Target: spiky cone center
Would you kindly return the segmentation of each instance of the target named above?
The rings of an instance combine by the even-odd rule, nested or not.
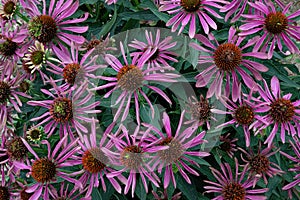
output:
[[[0,104],[4,104],[8,100],[11,93],[10,89],[10,85],[7,83],[3,81],[0,81]]]
[[[241,184],[237,183],[230,183],[223,187],[222,191],[222,195],[224,200],[243,200],[245,199],[246,193],[245,189]]]
[[[242,53],[239,47],[234,44],[229,43],[225,43],[218,46],[218,47],[214,53],[214,61],[217,67],[221,70],[229,72],[233,71],[234,69],[238,67],[242,60]]]
[[[65,123],[73,119],[73,107],[72,102],[70,99],[66,98],[56,98],[51,106],[49,110],[52,117],[56,122],[61,123]]]
[[[9,15],[13,14],[16,9],[16,5],[13,1],[9,1],[3,5],[3,9],[5,14]]]
[[[105,155],[100,148],[92,148],[84,152],[82,159],[83,168],[87,171],[91,173],[96,173],[100,172],[104,170],[108,161],[108,159]]]
[[[180,4],[185,11],[188,12],[194,12],[198,11],[201,6],[201,0],[181,0],[180,3]]]
[[[184,149],[181,143],[172,137],[169,137],[164,139],[158,144],[161,146],[169,146],[169,148],[165,150],[162,150],[158,152],[158,155],[163,162],[167,164],[170,164],[176,161],[181,157],[184,152]]]
[[[43,130],[40,129],[42,128],[35,128],[28,130],[26,133],[26,135],[27,139],[31,141],[36,142],[40,141],[43,135]]]
[[[21,92],[25,93],[29,91],[31,85],[29,81],[25,80],[24,80],[20,83],[20,87],[19,88]]]
[[[149,61],[153,61],[157,59],[159,55],[160,52],[158,48],[157,48],[153,55],[149,58]],[[152,51],[153,48],[150,44],[148,47],[144,49],[144,53],[145,52],[150,48]]]
[[[32,168],[31,176],[38,182],[43,183],[49,182],[55,178],[56,172],[56,166],[52,161],[47,158],[43,158],[38,160],[37,160],[33,163]]]
[[[190,113],[191,113],[193,119],[197,119],[201,122],[205,122],[206,121],[210,118],[211,114],[211,107],[207,99],[205,99],[202,95],[200,98],[200,101],[195,102],[191,102],[188,104],[189,108],[188,108]]]
[[[0,186],[0,199],[3,200],[10,200],[10,194],[8,188],[3,186]]]
[[[295,108],[291,101],[287,99],[280,98],[273,102],[272,102],[270,106],[271,108],[269,112],[274,121],[278,122],[279,123],[290,122],[295,114]]]
[[[103,42],[102,40],[95,39],[91,40],[86,46],[88,52],[90,50],[97,47],[99,51],[103,52],[104,51],[104,47]]]
[[[277,11],[279,12],[269,13],[267,16],[265,20],[265,26],[268,32],[272,33],[273,34],[279,34],[283,32],[288,26],[288,20],[286,16],[281,12]]]
[[[44,62],[45,58],[45,53],[42,51],[40,51],[36,50],[38,51],[33,51],[31,54],[30,59],[33,64],[37,66],[38,65],[42,64]]]
[[[14,55],[16,51],[18,46],[17,43],[13,42],[12,39],[8,38],[6,38],[6,41],[0,44],[0,53],[4,56],[8,57]],[[4,37],[3,39],[5,39]]]
[[[130,91],[134,91],[141,87],[144,79],[143,73],[142,72],[137,66],[133,65],[124,65],[119,71],[117,75],[118,84],[123,90]]]
[[[33,192],[31,193],[27,193],[26,190],[28,188],[24,188],[20,193],[21,200],[29,200],[30,198],[34,193]]]
[[[251,158],[250,162],[251,170],[252,170],[257,174],[259,174],[264,173],[268,171],[270,165],[270,161],[269,160],[266,156],[259,154],[257,155],[252,158]]]
[[[123,165],[129,169],[137,170],[143,163],[143,158],[142,149],[139,147],[135,145],[131,145],[124,148],[120,155],[120,160]]]
[[[255,116],[254,112],[252,108],[246,105],[245,105],[238,107],[235,111],[234,116],[237,122],[242,125],[250,125],[253,121]]]
[[[45,15],[41,15],[33,18],[31,20],[28,25],[28,28],[29,32],[33,38],[44,44],[51,42],[55,37],[56,37],[58,28],[57,27],[56,22],[51,16]]]
[[[28,152],[28,150],[20,137],[17,137],[11,140],[6,142],[7,151],[9,156],[13,159],[16,160],[20,160],[26,156]]]
[[[220,147],[223,151],[227,152],[230,152],[232,149],[231,140],[227,138],[222,141],[221,140],[222,144],[221,142]]]
[[[63,75],[64,79],[68,84],[72,85],[75,83],[76,77],[79,81],[80,80],[82,76],[81,69],[80,71],[81,67],[79,64],[75,63],[71,63],[71,64],[66,65],[63,70]]]

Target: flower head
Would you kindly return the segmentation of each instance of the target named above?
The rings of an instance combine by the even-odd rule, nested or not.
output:
[[[14,15],[17,8],[18,1],[16,0],[1,0],[0,11],[0,17],[5,20],[11,19],[13,15]]]
[[[299,53],[299,49],[293,41],[293,39],[300,41],[300,37],[298,33],[300,30],[300,26],[294,25],[296,18],[300,15],[299,11],[289,14],[289,9],[293,3],[291,2],[285,6],[281,3],[278,4],[280,9],[276,10],[274,3],[271,1],[263,0],[265,1],[248,2],[249,5],[257,11],[253,14],[247,14],[241,15],[246,19],[244,24],[238,28],[243,31],[238,35],[243,36],[250,35],[259,32],[263,32],[263,34],[257,42],[254,47],[253,51],[257,51],[260,49],[265,52],[269,47],[268,54],[268,58],[272,58],[276,42],[278,47],[282,53],[283,50],[282,40],[291,53]],[[271,42],[270,46],[267,45]]]
[[[220,149],[226,152],[229,156],[229,157],[233,158],[234,154],[238,149],[237,150],[235,142],[239,139],[237,138],[230,138],[231,133],[227,133],[225,136],[223,135],[220,136],[220,140],[221,144],[219,145]]]

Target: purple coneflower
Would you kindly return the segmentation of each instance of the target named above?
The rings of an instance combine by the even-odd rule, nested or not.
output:
[[[0,16],[3,20],[7,20],[11,19],[13,15],[14,15],[17,8],[18,1],[16,0],[1,0],[0,11]]]
[[[109,4],[107,5],[116,4],[118,0],[105,0],[105,3]]]
[[[7,183],[6,178],[4,173],[2,170],[1,177],[0,194],[0,199],[3,200],[8,200],[13,199],[13,195],[11,187],[12,184],[10,179],[9,183],[8,181]]]
[[[179,56],[175,53],[169,50],[170,49],[175,46],[177,42],[172,42],[172,36],[167,37],[161,41],[160,42],[161,38],[160,32],[159,28],[156,33],[156,35],[155,42],[151,32],[145,31],[145,35],[147,42],[147,43],[142,42],[135,39],[132,43],[127,46],[131,46],[139,51],[131,53],[131,56],[136,57],[142,57],[143,54],[149,49],[151,50],[155,48],[156,50],[146,63],[148,65],[148,69],[151,68],[156,68],[154,67],[173,69],[168,63],[167,61],[177,62],[179,61],[173,57],[177,57]]]
[[[206,36],[200,35],[196,35],[196,37],[206,48],[195,43],[191,43],[191,46],[200,51],[205,53],[199,57],[199,64],[202,65],[207,63],[211,65],[194,78],[197,78],[196,87],[203,87],[207,85],[214,74],[215,76],[214,80],[210,86],[207,93],[207,98],[210,98],[214,94],[218,97],[220,97],[224,78],[226,75],[226,85],[224,94],[228,94],[230,90],[231,80],[232,78],[232,96],[234,101],[236,101],[240,95],[239,80],[242,79],[248,88],[252,89],[256,84],[252,77],[253,76],[258,80],[262,80],[261,72],[266,72],[268,68],[257,62],[248,59],[247,57],[254,58],[266,59],[267,55],[260,52],[246,52],[246,48],[250,47],[256,43],[258,38],[251,39],[244,45],[240,47],[245,38],[235,36],[237,30],[233,26],[229,30],[227,42],[221,44],[213,37],[215,44],[208,40]],[[249,71],[253,75],[249,76]]]
[[[57,82],[65,80],[65,83],[59,86],[64,90],[65,90],[74,85],[80,86],[84,81],[86,81],[92,84],[90,80],[88,80],[97,77],[93,74],[100,68],[105,67],[94,63],[95,57],[91,59],[91,55],[93,50],[88,51],[87,53],[83,54],[81,60],[79,57],[79,53],[78,46],[72,42],[71,45],[71,53],[67,48],[62,45],[60,49],[55,47],[54,50],[55,55],[57,56],[59,60],[57,60],[61,65],[57,65],[50,62],[47,62],[51,68],[46,69],[49,71],[60,76],[64,76],[60,79],[54,81]]]
[[[253,14],[247,14],[241,15],[246,19],[245,24],[238,28],[243,31],[238,35],[243,36],[250,35],[259,32],[263,32],[263,34],[257,42],[254,47],[253,51],[257,51],[261,48],[262,51],[266,51],[271,40],[271,44],[269,48],[268,55],[269,60],[272,56],[275,48],[275,44],[276,42],[278,47],[281,52],[283,47],[282,42],[283,41],[287,48],[293,53],[299,53],[299,49],[293,41],[292,38],[293,38],[299,41],[300,39],[299,33],[300,31],[300,26],[295,25],[296,21],[296,17],[300,16],[300,11],[296,11],[295,13],[288,15],[289,9],[291,7],[293,2],[290,2],[286,7],[282,3],[278,3],[280,10],[276,10],[275,6],[273,2],[268,0],[265,0],[265,2],[261,1],[257,1],[253,3],[247,3],[257,11]]]
[[[161,200],[170,199],[168,196],[167,189],[164,189],[163,193],[162,191],[159,191],[160,194],[161,192],[161,196],[154,191],[152,191],[153,197],[154,195],[155,200]],[[182,192],[180,192],[176,194],[171,197],[171,200],[177,200],[181,199],[181,196]]]
[[[230,22],[233,23],[240,19],[242,14],[244,13],[246,7],[249,0],[232,0],[231,2],[220,9],[220,12],[226,12],[225,19],[224,17],[225,22],[227,22],[229,18],[233,15],[234,16],[231,20]],[[255,0],[251,0],[249,1],[253,1]]]
[[[158,67],[153,69],[143,69],[143,66],[156,51],[157,47],[153,49],[147,49],[144,53],[141,58],[133,57],[131,62],[128,62],[126,57],[124,48],[122,43],[120,43],[120,47],[125,64],[122,64],[115,56],[108,54],[105,58],[107,62],[118,74],[114,77],[107,77],[99,76],[100,79],[106,80],[111,82],[92,89],[97,90],[114,87],[104,95],[104,99],[105,98],[109,97],[112,93],[118,89],[122,90],[116,101],[115,105],[119,104],[117,111],[114,117],[114,121],[116,121],[120,115],[123,107],[125,104],[125,109],[121,121],[125,120],[128,114],[132,96],[134,96],[135,104],[136,118],[138,123],[140,123],[139,110],[139,95],[141,94],[146,101],[150,107],[152,111],[152,117],[154,117],[154,109],[151,102],[146,93],[142,90],[145,88],[152,90],[157,93],[162,97],[170,104],[172,103],[168,96],[160,89],[158,87],[149,85],[146,81],[151,81],[156,83],[163,82],[171,83],[176,82],[175,78],[179,77],[179,75],[172,73],[159,73],[163,68]]]
[[[101,103],[97,101],[88,105],[85,104],[92,98],[93,94],[89,92],[86,93],[87,88],[87,84],[83,84],[74,91],[71,89],[64,91],[57,87],[55,83],[51,82],[56,96],[49,91],[41,88],[41,92],[52,98],[52,100],[32,101],[26,103],[32,106],[40,106],[48,109],[48,111],[42,115],[38,117],[31,119],[31,121],[43,120],[35,126],[38,126],[47,123],[44,127],[45,131],[48,135],[49,138],[52,134],[59,124],[60,132],[60,136],[69,135],[74,139],[74,136],[71,128],[75,128],[81,139],[82,139],[82,132],[87,133],[88,131],[80,122],[84,121],[87,122],[93,122],[87,115],[89,113],[98,113],[101,111],[94,109]]]
[[[196,31],[196,23],[197,25],[196,19],[198,15],[200,22],[202,27],[207,35],[209,32],[209,27],[216,30],[217,26],[216,24],[207,13],[209,13],[217,18],[222,19],[222,17],[217,13],[216,13],[214,9],[220,9],[223,7],[218,4],[227,4],[227,1],[219,0],[163,0],[160,3],[161,7],[158,9],[161,11],[166,11],[170,14],[177,14],[167,22],[166,26],[172,26],[172,32],[175,32],[178,28],[181,23],[181,27],[178,34],[180,34],[188,23],[190,22],[189,33],[190,38],[194,38]]]
[[[25,140],[21,139],[29,151],[35,158],[35,160],[31,160],[31,162],[23,163],[19,162],[15,162],[16,167],[22,170],[30,170],[29,174],[35,181],[34,185],[29,186],[26,192],[29,193],[33,193],[30,199],[39,199],[39,197],[43,197],[43,199],[49,199],[49,190],[51,189],[50,185],[53,181],[54,183],[58,177],[82,187],[82,185],[79,181],[69,177],[69,175],[62,171],[62,168],[68,166],[73,166],[72,161],[69,160],[71,156],[72,156],[79,151],[80,147],[76,147],[78,140],[75,140],[64,147],[63,146],[67,141],[69,135],[65,135],[57,144],[53,151],[51,151],[51,147],[49,142],[45,140],[41,143],[47,145],[48,153],[47,157],[40,158]]]
[[[113,135],[109,135],[113,144],[108,150],[107,147],[102,148],[105,153],[109,159],[111,164],[117,169],[106,176],[111,177],[119,176],[125,172],[130,172],[125,185],[124,193],[127,194],[131,186],[133,198],[136,186],[137,178],[137,174],[139,174],[146,192],[148,194],[148,185],[146,181],[146,178],[150,180],[156,187],[159,187],[159,178],[152,170],[148,160],[152,157],[154,153],[158,151],[167,148],[165,147],[154,147],[148,144],[144,140],[148,135],[149,131],[145,133],[141,136],[139,134],[139,127],[138,125],[132,135],[129,135],[129,132],[122,124],[118,129]]]
[[[295,162],[294,167],[289,169],[289,171],[293,171],[298,173],[298,174],[294,176],[294,181],[286,185],[281,189],[285,190],[289,190],[293,188],[298,185],[300,185],[300,164],[299,166],[300,160],[300,142],[298,137],[295,136],[293,137],[294,141],[293,143],[290,139],[289,141],[291,145],[296,156],[294,157],[284,152],[280,151],[280,153],[292,161]]]
[[[43,0],[43,8],[42,13],[38,7],[35,3],[29,2],[32,0],[26,0],[25,2],[21,2],[23,7],[26,8],[31,19],[28,24],[28,30],[32,38],[50,47],[53,47],[53,42],[55,41],[60,45],[62,41],[71,46],[71,41],[81,44],[85,41],[84,37],[79,35],[74,35],[74,33],[82,34],[88,30],[88,26],[83,26],[81,27],[77,25],[84,21],[88,18],[88,13],[85,13],[83,18],[75,19],[66,19],[74,14],[77,10],[79,6],[79,1],[75,0],[75,2],[72,0],[60,0],[62,1],[51,0],[49,6],[48,11],[46,7],[46,2],[47,1]],[[78,26],[73,26],[74,23]]]
[[[270,147],[275,136],[280,126],[280,136],[283,143],[285,142],[285,131],[287,130],[289,135],[290,133],[293,136],[298,133],[298,136],[300,136],[300,122],[299,124],[300,118],[300,99],[294,102],[290,101],[292,94],[289,93],[281,97],[280,83],[277,77],[273,76],[271,80],[271,86],[272,92],[270,91],[266,81],[263,79],[264,85],[264,89],[261,87],[259,87],[259,92],[264,102],[259,103],[261,106],[255,111],[267,114],[262,117],[268,123],[264,124],[259,123],[260,127],[258,128],[257,133],[261,130],[272,124],[274,125],[272,130],[265,142],[265,144],[268,143],[268,147]]]
[[[109,166],[109,159],[102,150],[102,148],[110,148],[114,144],[107,140],[107,134],[111,132],[113,126],[109,126],[98,143],[96,136],[96,121],[92,119],[91,125],[91,129],[90,133],[89,138],[85,135],[82,143],[80,140],[79,143],[81,149],[79,152],[79,156],[74,157],[74,164],[82,165],[84,167],[81,171],[73,173],[75,175],[82,175],[78,180],[84,185],[90,184],[87,188],[87,192],[85,196],[88,197],[91,195],[93,188],[97,188],[101,184],[102,188],[106,193],[106,185],[104,179],[105,175],[117,192],[121,193],[121,187],[114,177],[107,177],[108,174],[115,171],[114,169]],[[124,182],[126,182],[125,178],[120,174],[117,178]]]
[[[235,159],[235,174],[232,173],[232,169],[228,163],[222,164],[221,162],[220,166],[222,171],[221,172],[211,167],[211,171],[217,181],[218,182],[209,181],[205,180],[203,181],[212,185],[210,186],[204,186],[204,189],[206,189],[206,193],[219,193],[221,194],[212,200],[221,200],[219,199],[228,200],[236,199],[255,200],[266,200],[267,197],[260,195],[268,191],[268,188],[262,189],[251,189],[253,184],[254,180],[248,178],[244,180],[247,169],[245,167],[241,173],[238,172],[239,165],[237,159]]]
[[[199,167],[197,163],[189,158],[195,156],[200,157],[204,157],[210,155],[210,153],[193,150],[187,150],[196,146],[200,147],[199,146],[207,141],[203,140],[205,134],[205,130],[198,134],[195,133],[199,125],[190,126],[182,131],[183,116],[184,118],[185,110],[181,114],[178,126],[176,132],[171,130],[171,125],[169,116],[164,111],[163,118],[163,125],[166,133],[161,132],[158,128],[152,125],[148,124],[143,124],[151,130],[153,130],[155,134],[151,135],[150,134],[146,141],[153,145],[155,144],[159,147],[168,147],[168,149],[158,151],[152,159],[153,165],[153,169],[158,168],[158,172],[162,174],[162,170],[165,166],[164,181],[164,188],[167,188],[171,180],[176,189],[176,182],[174,174],[174,167],[176,167],[184,179],[190,184],[192,183],[187,174],[184,170],[194,175],[199,176],[198,172],[190,167],[187,163],[192,164]]]
[[[60,189],[58,194],[58,191],[51,185],[50,184],[51,190],[49,190],[50,196],[55,200],[92,200],[92,198],[91,196],[87,197],[81,197],[85,191],[84,189],[82,192],[78,192],[78,191],[76,188],[76,187],[71,190],[71,192],[69,188],[70,184],[67,184],[65,188],[65,182],[61,183],[63,184],[60,183]],[[22,198],[21,200],[23,200]]]
[[[256,110],[258,110],[260,106],[251,101],[252,94],[251,96],[251,94],[245,99],[240,97],[236,103],[224,96],[221,97],[220,100],[222,103],[228,110],[226,111],[216,109],[212,109],[212,112],[220,114],[228,114],[232,115],[233,119],[218,126],[218,128],[233,124],[235,124],[237,128],[238,126],[242,126],[244,131],[245,137],[246,147],[250,147],[250,130],[254,128],[257,128],[260,124],[264,124],[268,125],[267,121],[262,117],[263,116],[258,115]]]
[[[268,184],[267,176],[270,177],[276,176],[276,175],[284,173],[276,163],[270,161],[269,157],[275,154],[280,150],[278,148],[276,151],[270,152],[272,151],[272,147],[268,147],[262,150],[261,149],[261,143],[259,143],[259,145],[257,153],[254,153],[252,149],[251,148],[247,150],[247,151],[241,148],[238,149],[243,152],[246,156],[246,158],[245,159],[242,155],[242,160],[246,163],[245,167],[249,169],[249,177],[252,177],[254,181],[253,183],[253,187],[255,186],[258,180],[262,177],[266,185]]]
[[[220,146],[219,144],[220,149],[226,152],[230,158],[233,158],[234,154],[238,149],[237,150],[235,142],[238,141],[238,138],[229,138],[231,137],[231,133],[227,133],[226,135],[221,135],[220,138]]]

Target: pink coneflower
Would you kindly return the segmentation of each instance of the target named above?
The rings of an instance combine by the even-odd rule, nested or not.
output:
[[[220,138],[220,146],[219,144],[220,149],[226,152],[230,158],[233,158],[234,154],[238,149],[237,150],[235,142],[238,141],[238,138],[231,138],[231,133],[227,133],[226,135],[221,135]]]
[[[266,72],[268,68],[257,62],[248,59],[247,57],[254,58],[266,59],[267,55],[260,52],[246,52],[246,48],[250,47],[256,43],[258,38],[251,39],[244,45],[240,47],[245,38],[235,36],[236,30],[233,26],[229,30],[227,42],[221,44],[212,36],[214,40],[214,43],[208,40],[206,36],[198,35],[195,37],[204,45],[202,46],[195,43],[191,43],[191,46],[200,51],[205,53],[199,57],[199,63],[200,65],[208,63],[210,66],[203,70],[200,74],[195,77],[197,80],[196,87],[203,87],[207,85],[214,74],[215,76],[214,80],[210,86],[207,93],[207,98],[210,98],[214,94],[218,97],[220,97],[224,78],[226,75],[226,86],[223,94],[227,96],[230,90],[231,80],[232,78],[232,96],[234,101],[236,101],[240,95],[239,80],[242,79],[248,88],[252,89],[256,84],[252,77],[253,76],[258,80],[262,80],[261,72]],[[253,75],[249,76],[249,71]]]
[[[93,50],[88,51],[87,53],[83,54],[81,60],[79,57],[79,53],[78,46],[72,42],[71,45],[71,53],[67,48],[62,45],[60,49],[55,47],[54,52],[58,59],[59,65],[54,64],[51,62],[47,62],[51,68],[48,68],[47,70],[62,77],[61,79],[55,80],[55,82],[64,81],[66,82],[59,86],[64,90],[65,90],[75,85],[79,86],[86,81],[92,84],[90,80],[88,80],[97,77],[94,75],[99,68],[103,68],[105,66],[95,64],[95,58],[91,59],[91,55]]]
[[[246,7],[249,0],[232,0],[231,2],[220,9],[220,12],[226,12],[225,19],[224,17],[225,22],[227,22],[229,18],[233,15],[234,17],[229,21],[232,23],[233,23],[240,19],[242,14],[244,13]],[[252,1],[254,0],[250,0]]]
[[[105,3],[109,4],[107,5],[116,4],[118,0],[105,0]]]
[[[268,182],[267,177],[272,177],[276,175],[284,173],[276,163],[270,161],[269,157],[275,154],[280,150],[278,148],[276,151],[270,152],[272,151],[272,147],[264,148],[266,149],[261,150],[261,143],[259,143],[259,146],[256,154],[251,148],[246,150],[239,148],[239,150],[243,152],[246,156],[246,158],[242,156],[242,160],[247,164],[244,167],[248,168],[250,173],[249,172],[249,177],[252,177],[254,181],[253,183],[253,187],[256,185],[257,181],[262,177],[264,181],[267,186]]]
[[[13,199],[13,195],[11,187],[11,179],[8,183],[5,179],[5,175],[3,171],[1,174],[1,178],[0,193],[0,199],[3,200],[8,200]]]
[[[221,97],[220,100],[222,103],[228,110],[226,111],[216,109],[212,109],[212,112],[220,114],[231,114],[233,119],[218,126],[218,128],[233,124],[235,124],[237,128],[238,126],[242,126],[244,131],[245,137],[246,147],[250,147],[250,130],[254,128],[257,128],[260,124],[264,124],[268,125],[268,122],[261,116],[257,114],[257,110],[259,109],[260,105],[257,105],[253,102],[251,100],[252,95],[248,95],[247,99],[238,98],[238,102],[234,102],[228,98],[224,96]]]
[[[293,188],[298,185],[300,185],[300,173],[299,175],[300,169],[300,164],[299,166],[300,160],[300,142],[298,137],[295,136],[293,137],[294,141],[293,143],[290,139],[289,141],[291,145],[296,156],[294,157],[284,152],[280,151],[280,153],[292,161],[295,162],[294,167],[289,169],[289,171],[293,171],[299,173],[293,178],[296,179],[292,182],[288,184],[281,189],[285,190],[289,190]]]
[[[287,130],[289,135],[290,133],[293,136],[298,133],[298,136],[300,136],[300,122],[299,124],[300,118],[300,100],[293,102],[290,100],[292,95],[290,93],[285,95],[281,97],[280,83],[277,77],[273,76],[271,80],[271,86],[272,92],[270,91],[266,81],[263,80],[264,84],[264,88],[259,87],[259,92],[264,102],[262,102],[258,105],[262,105],[257,110],[257,112],[266,113],[263,119],[268,123],[264,124],[257,124],[262,126],[258,128],[257,134],[261,130],[272,124],[274,125],[272,130],[265,142],[265,144],[268,143],[268,147],[270,147],[275,136],[280,126],[280,136],[283,143],[285,142],[285,131]]]
[[[18,1],[16,0],[1,0],[0,11],[0,16],[3,20],[7,20],[11,19],[17,9],[17,7]]]
[[[203,181],[212,185],[210,186],[204,186],[204,189],[206,189],[206,193],[219,193],[221,194],[213,199],[214,200],[220,199],[227,200],[237,199],[254,200],[266,200],[267,197],[260,195],[268,191],[268,188],[262,189],[250,189],[253,185],[254,180],[248,178],[244,180],[247,169],[245,167],[241,173],[238,172],[239,165],[237,159],[235,159],[235,174],[232,173],[232,169],[228,163],[222,164],[221,162],[220,166],[222,171],[219,171],[214,168],[210,168],[212,173],[217,181],[218,182],[214,182],[205,180]]]
[[[58,143],[53,151],[51,149],[50,143],[45,140],[41,143],[47,145],[48,153],[47,157],[40,158],[36,153],[24,139],[21,139],[29,151],[35,158],[35,160],[31,160],[31,162],[23,163],[19,162],[15,162],[16,167],[22,170],[30,170],[29,174],[35,181],[34,185],[29,186],[26,192],[29,193],[33,193],[30,199],[39,199],[39,197],[43,197],[43,199],[49,199],[49,191],[51,188],[50,186],[52,182],[56,182],[56,178],[61,178],[67,181],[79,185],[77,186],[82,186],[81,182],[69,177],[69,175],[65,173],[62,169],[67,166],[72,166],[72,162],[68,159],[76,153],[77,153],[80,147],[76,147],[78,139],[73,141],[69,143],[67,146],[63,147],[68,138],[68,135],[65,135]]]
[[[124,121],[128,114],[131,100],[133,95],[134,97],[135,103],[136,119],[138,123],[140,123],[139,110],[139,94],[141,94],[146,101],[150,107],[152,111],[152,117],[154,117],[154,109],[151,102],[146,94],[143,89],[147,88],[157,93],[162,97],[170,104],[172,103],[168,96],[158,87],[149,85],[146,81],[156,82],[154,83],[164,82],[171,83],[176,82],[175,78],[179,77],[179,75],[172,73],[159,73],[163,68],[158,67],[154,69],[143,69],[144,64],[148,61],[151,56],[156,52],[156,48],[152,49],[147,49],[141,58],[133,57],[131,62],[128,62],[126,57],[124,48],[122,43],[120,43],[120,47],[125,64],[122,64],[115,56],[111,55],[106,55],[105,59],[110,66],[118,73],[115,77],[107,77],[99,76],[100,79],[106,80],[111,82],[92,89],[97,90],[114,87],[104,95],[104,99],[108,97],[116,90],[121,89],[121,93],[117,99],[115,105],[119,105],[116,113],[114,117],[114,121],[116,121],[120,115],[124,105],[125,107],[123,115],[121,120]]]
[[[49,6],[48,11],[46,7],[46,2],[47,1],[43,0],[43,8],[42,13],[36,4],[31,2],[31,0],[26,0],[25,2],[21,2],[22,6],[28,11],[28,15],[32,18],[28,24],[28,30],[32,38],[39,41],[45,45],[52,47],[55,40],[60,45],[62,41],[71,46],[71,41],[81,44],[85,41],[84,37],[79,35],[74,35],[74,33],[82,34],[88,30],[88,26],[83,26],[81,27],[77,25],[84,21],[88,18],[88,13],[85,13],[83,18],[75,19],[66,19],[74,14],[77,10],[79,6],[79,1],[75,0],[75,2],[72,0],[63,0],[61,1],[51,0]],[[73,26],[74,23],[78,26]]]
[[[49,138],[53,133],[59,124],[60,132],[60,136],[69,135],[74,138],[72,130],[74,127],[82,140],[82,132],[87,133],[88,131],[80,122],[84,121],[89,123],[93,120],[86,116],[89,113],[99,113],[100,111],[94,109],[101,103],[97,101],[88,105],[85,104],[92,98],[93,94],[87,91],[87,84],[83,84],[74,91],[70,89],[66,91],[62,91],[55,83],[51,82],[54,90],[55,94],[53,94],[49,91],[41,88],[41,92],[52,98],[51,100],[33,101],[26,102],[32,106],[40,106],[48,109],[48,111],[42,115],[38,117],[31,119],[31,121],[43,120],[35,126],[39,126],[47,123],[44,127],[45,131],[48,135]]]
[[[148,193],[148,185],[146,181],[146,178],[150,180],[156,187],[159,187],[159,178],[152,170],[148,160],[152,157],[154,153],[158,151],[167,148],[165,147],[155,147],[152,145],[147,144],[144,140],[148,135],[149,132],[144,133],[142,136],[139,133],[139,126],[137,126],[132,135],[129,135],[129,132],[122,124],[118,129],[113,135],[111,133],[109,136],[113,144],[108,150],[107,147],[102,148],[105,153],[109,159],[111,165],[115,166],[115,171],[106,176],[111,177],[119,176],[125,172],[129,172],[129,175],[125,184],[124,194],[127,194],[130,188],[132,189],[132,196],[133,198],[136,186],[137,178],[138,173],[142,181],[146,193]]]
[[[96,121],[92,120],[91,124],[91,128],[89,138],[85,135],[82,143],[80,140],[79,143],[81,149],[79,152],[80,156],[76,156],[73,162],[75,166],[75,164],[84,166],[83,169],[78,172],[72,173],[75,175],[80,175],[82,176],[78,179],[84,186],[88,184],[87,188],[87,192],[85,196],[88,197],[91,195],[93,188],[98,188],[100,184],[106,193],[106,185],[104,180],[105,176],[110,182],[117,192],[121,193],[121,187],[117,181],[114,177],[108,177],[107,175],[115,170],[109,166],[109,159],[102,150],[102,148],[110,148],[114,144],[108,140],[106,136],[112,131],[113,126],[109,126],[105,132],[99,142],[96,137]],[[126,182],[125,178],[120,174],[117,178],[124,182]]]
[[[286,7],[281,3],[277,4],[280,6],[280,10],[276,10],[274,3],[270,1],[265,0],[265,4],[263,1],[257,1],[253,3],[249,2],[249,5],[257,11],[253,14],[246,15],[248,14],[241,15],[246,19],[245,24],[238,28],[243,31],[238,35],[243,36],[250,35],[259,32],[263,32],[263,34],[257,42],[254,47],[253,51],[257,51],[261,48],[262,51],[266,51],[270,41],[271,43],[268,52],[268,58],[272,57],[275,47],[276,42],[281,53],[283,49],[282,40],[286,47],[293,53],[300,53],[298,48],[291,38],[293,38],[299,41],[300,37],[298,33],[300,32],[300,26],[295,25],[296,21],[296,17],[300,16],[300,12],[298,11],[288,16],[289,10],[292,5],[291,1]]]
[[[179,56],[175,53],[169,50],[175,46],[176,46],[177,42],[172,42],[172,36],[169,36],[162,40],[161,39],[160,30],[158,29],[156,33],[155,42],[151,32],[145,31],[145,35],[147,42],[145,43],[141,41],[134,39],[131,44],[127,45],[134,48],[138,50],[139,51],[131,53],[131,56],[136,57],[142,57],[142,56],[147,50],[148,49],[153,50],[151,49],[156,49],[155,53],[152,55],[146,63],[148,65],[148,69],[151,68],[160,67],[164,68],[165,67],[169,69],[173,69],[168,63],[167,61],[178,62],[178,60],[173,57],[177,57]]]
[[[174,174],[175,165],[179,172],[186,181],[187,183],[192,184],[187,174],[184,170],[194,175],[199,176],[198,172],[191,168],[187,163],[192,164],[199,167],[197,163],[190,158],[195,156],[200,157],[204,157],[210,155],[209,153],[193,149],[192,151],[188,149],[198,146],[208,141],[203,140],[205,134],[205,130],[198,134],[195,133],[199,125],[190,126],[182,131],[183,116],[184,118],[185,110],[181,114],[178,126],[176,132],[172,131],[171,126],[170,119],[168,115],[164,111],[163,118],[163,124],[165,133],[161,132],[158,128],[152,125],[148,124],[144,124],[144,126],[149,127],[150,130],[153,130],[154,134],[149,136],[146,141],[151,143],[149,144],[156,145],[159,147],[168,147],[168,149],[158,151],[152,160],[153,164],[153,169],[158,168],[158,172],[162,174],[162,170],[165,166],[164,181],[164,188],[167,188],[171,180],[176,189],[176,182]]]
[[[161,193],[161,196],[154,191],[152,191],[153,197],[154,195],[155,200],[161,200],[170,199],[168,196],[167,188],[166,190],[165,188],[163,192],[161,191],[158,192]],[[177,200],[181,199],[181,195],[182,193],[180,192],[176,194],[171,197],[171,200]]]
[[[0,63],[2,70],[7,70],[7,73],[11,73],[13,71],[14,65],[18,62],[19,58],[23,57],[24,54],[27,48],[27,46],[24,41],[28,36],[27,31],[24,27],[12,27],[15,26],[12,22],[1,22],[0,47]]]
[[[15,175],[17,171],[17,170],[14,166],[13,160],[11,158],[8,152],[6,145],[7,138],[3,133],[1,136],[0,157],[0,174],[4,177],[6,177],[1,174],[3,174],[8,175],[9,179],[13,182],[15,181]]]
[[[172,26],[172,32],[175,32],[178,28],[181,23],[181,27],[178,34],[180,34],[188,23],[190,22],[189,33],[190,38],[194,38],[196,31],[196,19],[198,15],[202,28],[207,35],[209,32],[209,27],[216,30],[217,26],[216,24],[207,13],[209,13],[217,18],[222,19],[222,17],[213,10],[222,8],[222,6],[218,4],[227,4],[227,1],[219,0],[165,0],[160,1],[161,7],[158,9],[161,11],[166,11],[170,14],[177,14],[167,22],[166,26]]]
[[[82,197],[82,196],[85,191],[79,192],[78,191],[76,188],[73,188],[71,191],[69,188],[70,184],[66,184],[66,188],[65,185],[66,182],[61,183],[63,184],[60,183],[60,190],[58,191],[51,185],[50,184],[51,190],[50,189],[49,192],[50,196],[55,200],[88,200],[92,200],[92,198],[91,196],[87,197]],[[26,199],[22,199],[20,200],[24,200]]]

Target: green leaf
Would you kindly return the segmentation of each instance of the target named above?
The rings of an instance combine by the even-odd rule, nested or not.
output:
[[[102,200],[101,194],[100,193],[98,189],[99,188],[93,188],[92,195],[91,193],[92,199]]]
[[[145,7],[150,9],[153,14],[155,15],[161,20],[165,22],[167,22],[169,19],[170,18],[168,14],[163,13],[159,11],[155,4],[151,1],[147,0],[144,0],[140,5],[141,8],[145,8]]]
[[[178,187],[186,197],[189,200],[200,200],[200,195],[197,191],[195,186],[192,182],[192,184],[188,184],[185,180],[184,177],[183,179],[179,173],[174,175],[176,176],[176,182]]]
[[[117,9],[115,5],[114,10],[114,14],[111,20],[102,27],[102,29],[99,34],[101,36],[105,35],[111,30],[115,23],[117,18]]]
[[[80,6],[84,4],[93,4],[97,3],[98,0],[80,0],[80,5],[79,3]]]

